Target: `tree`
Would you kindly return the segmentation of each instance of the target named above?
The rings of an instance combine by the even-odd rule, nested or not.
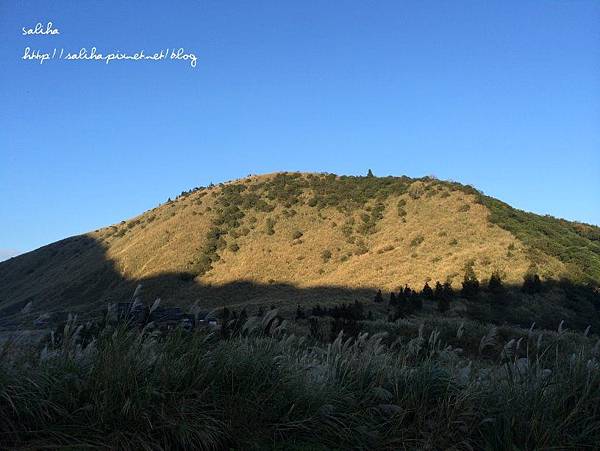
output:
[[[469,300],[474,300],[478,296],[480,285],[473,268],[473,262],[471,261],[465,265],[465,273],[462,285],[461,295],[465,298]]]
[[[542,284],[540,279],[538,275],[529,273],[524,276],[524,281],[522,287],[522,291],[528,294],[532,294],[539,293],[542,288]]]
[[[383,298],[381,290],[378,290],[375,296],[374,301],[376,303],[381,303],[383,302]]]
[[[434,297],[434,293],[432,289],[427,282],[426,282],[422,290],[422,295],[427,299],[432,300]]]
[[[442,285],[438,280],[435,285],[434,294],[434,299],[439,300],[443,295],[443,287]]]
[[[488,289],[492,294],[496,295],[500,295],[504,294],[504,286],[502,282],[500,274],[498,271],[494,271],[491,275],[488,284]]]
[[[450,301],[454,296],[454,291],[449,281],[446,281],[443,285],[443,296]]]
[[[305,318],[305,316],[303,308],[299,305],[297,305],[296,316],[296,320],[303,319]]]
[[[445,313],[449,309],[450,305],[450,301],[453,295],[453,291],[451,285],[447,280],[443,285],[437,280],[433,296],[437,303],[437,308],[440,313]]]
[[[374,175],[371,169],[368,169],[367,177],[374,177]]]
[[[394,292],[391,292],[390,294],[389,305],[392,306],[396,306],[397,302],[396,296]]]

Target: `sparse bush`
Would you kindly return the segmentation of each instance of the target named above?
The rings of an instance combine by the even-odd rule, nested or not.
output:
[[[416,237],[412,239],[410,245],[411,247],[415,247],[421,244],[424,240],[425,239],[423,235],[417,235]]]
[[[271,218],[267,218],[265,224],[265,231],[267,235],[271,235],[275,234],[275,230],[274,227],[276,223],[276,221],[275,220]]]

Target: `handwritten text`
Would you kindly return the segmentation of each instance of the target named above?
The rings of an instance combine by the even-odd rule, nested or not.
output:
[[[108,64],[114,61],[121,61],[125,60],[136,61],[164,61],[168,60],[179,61],[188,61],[191,67],[195,68],[197,64],[197,56],[191,52],[186,52],[184,48],[168,49],[162,49],[157,52],[147,54],[145,50],[140,50],[134,53],[120,52],[100,52],[95,46],[88,49],[84,47],[76,52],[67,51],[63,48],[59,49],[55,48],[50,51],[44,51],[26,46],[21,60],[37,61],[41,64],[47,61],[54,60],[77,61],[96,61]]]

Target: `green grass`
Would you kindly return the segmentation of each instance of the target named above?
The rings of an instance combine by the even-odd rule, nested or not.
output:
[[[568,272],[565,276],[577,282],[588,282],[600,284],[600,228],[594,226],[566,221],[549,216],[542,216],[515,209],[496,199],[486,196],[480,196],[481,201],[490,211],[490,221],[509,231],[534,251],[534,258],[536,250],[555,257],[567,265]]]

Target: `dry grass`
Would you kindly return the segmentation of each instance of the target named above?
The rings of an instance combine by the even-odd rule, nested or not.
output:
[[[332,286],[391,290],[406,284],[419,288],[428,280],[452,280],[456,288],[462,278],[465,262],[472,260],[479,279],[485,279],[495,270],[499,270],[507,283],[520,282],[524,273],[532,266],[531,255],[523,244],[508,232],[489,222],[489,212],[473,195],[434,180],[419,180],[412,183],[404,194],[391,194],[382,199],[372,198],[349,213],[343,213],[333,206],[321,208],[311,206],[309,201],[314,195],[308,187],[297,198],[301,201],[286,208],[283,201],[267,199],[263,187],[255,191],[276,208],[269,212],[246,209],[234,236],[230,233],[225,236],[226,246],[218,251],[220,258],[208,272],[195,280],[200,283],[218,286],[242,280],[262,284],[285,283],[301,288]],[[0,264],[0,304],[3,309],[17,308],[32,300],[36,306],[45,305],[47,311],[65,307],[65,298],[71,301],[70,310],[90,309],[90,302],[101,304],[115,294],[115,278],[133,284],[137,280],[190,271],[202,253],[207,240],[207,232],[213,227],[224,186],[243,184],[249,187],[262,185],[276,178],[276,173],[248,178],[193,192],[129,220],[77,237],[70,238]],[[564,265],[555,258],[538,252],[535,264],[538,272],[547,277],[556,277],[564,272]],[[373,223],[368,233],[361,233],[362,216],[370,214],[379,202],[384,204],[383,217]],[[349,217],[354,219],[350,239],[344,229]],[[399,199],[404,200],[403,216],[399,215]],[[266,229],[267,220],[273,224],[271,235]],[[331,259],[322,259],[326,249],[331,252]],[[298,230],[304,234],[299,238],[292,238]],[[179,301],[186,293],[180,292]],[[303,173],[304,180],[311,176]]]
[[[369,251],[356,256],[357,245],[347,242],[341,226],[348,217],[333,208],[316,209],[305,205],[294,205],[295,215],[286,218],[283,205],[279,205],[271,212],[249,212],[240,225],[250,229],[248,235],[226,240],[239,245],[239,251],[222,250],[221,259],[203,279],[207,283],[222,284],[238,280],[246,280],[262,283],[273,281],[293,284],[302,287],[329,285],[394,289],[400,284],[420,286],[427,280],[445,280],[450,278],[457,284],[462,277],[464,264],[473,259],[479,278],[486,278],[496,268],[503,273],[507,282],[520,282],[531,263],[523,246],[508,232],[489,223],[487,210],[472,197],[458,190],[445,197],[438,195],[416,199],[404,194],[406,215],[404,223],[396,212],[397,196],[387,198],[383,220],[378,221],[373,235],[353,234],[363,240]],[[147,216],[155,215],[156,219],[144,228],[136,226],[123,236],[108,239],[107,256],[114,261],[124,277],[138,279],[166,272],[186,271],[188,261],[194,259],[203,245],[214,216],[216,198],[211,193],[218,193],[221,188],[215,187],[202,197],[197,193],[162,206],[139,217],[142,224]],[[561,263],[548,256],[543,269],[547,275],[558,275],[563,269]],[[264,230],[267,219],[275,220],[274,234],[270,235]],[[332,252],[332,258],[325,264],[320,256],[326,248]],[[411,246],[411,240],[420,234],[424,241],[416,247]],[[299,229],[303,234],[300,240],[292,240],[292,234]],[[251,183],[261,182],[270,176],[252,177]],[[377,249],[393,246],[393,250],[379,255]],[[356,223],[360,223],[361,210],[353,213]],[[247,220],[251,215],[257,219],[255,227]],[[463,205],[471,205],[467,211],[459,211]],[[103,238],[107,232],[104,228],[98,235]],[[511,244],[514,248],[509,255],[508,249]],[[203,203],[196,206],[198,198]],[[455,239],[457,245],[449,245]],[[350,256],[341,262],[344,255]]]
[[[200,449],[207,450],[246,449],[316,450],[329,449],[397,450],[407,449],[498,450],[596,449],[600,434],[600,368],[597,341],[580,333],[494,328],[477,323],[448,320],[425,321],[367,322],[377,333],[361,333],[354,339],[340,334],[328,344],[288,333],[284,322],[274,322],[276,311],[261,318],[250,318],[237,333],[223,340],[202,330],[191,333],[175,332],[162,337],[148,331],[132,331],[122,327],[99,329],[93,341],[82,341],[86,327],[74,321],[66,325],[60,342],[51,339],[46,346],[15,351],[0,345],[0,441],[6,449]]]

